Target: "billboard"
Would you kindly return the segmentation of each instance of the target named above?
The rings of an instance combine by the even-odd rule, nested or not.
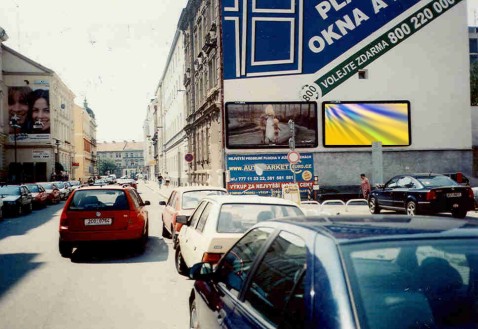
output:
[[[16,139],[17,142],[34,142],[49,141],[50,137],[50,102],[48,89],[33,89],[28,86],[16,86],[12,87],[8,87],[8,97],[9,139],[11,143]]]
[[[311,189],[314,183],[314,163],[312,153],[301,153],[300,161],[296,164],[292,165],[288,162],[286,153],[281,153],[277,154],[228,154],[226,160],[226,165],[229,175],[229,180],[227,183],[227,188],[230,194],[252,194],[269,196],[281,194],[283,185],[287,185],[294,182],[294,173],[302,195],[307,195],[309,189]]]
[[[409,101],[372,101],[360,102],[349,101],[345,102],[323,102],[322,106],[323,126],[323,133],[324,147],[370,147],[373,142],[380,141],[383,146],[407,146],[411,145],[410,105]]]
[[[226,119],[226,147],[229,149],[236,149],[289,148],[289,140],[295,133],[295,147],[300,148],[312,148],[317,147],[318,142],[317,133],[317,106],[315,102],[243,102],[239,103],[226,103],[225,109]],[[295,126],[294,132],[289,127],[289,122],[294,122]]]

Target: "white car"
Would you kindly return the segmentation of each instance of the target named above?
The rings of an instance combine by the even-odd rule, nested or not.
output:
[[[204,262],[216,263],[231,246],[242,237],[245,232],[255,224],[261,221],[277,218],[304,216],[303,212],[295,202],[273,197],[225,195],[222,196],[212,196],[204,198],[190,217],[182,215],[177,216],[176,220],[183,225],[179,233],[175,259],[177,271],[181,274],[186,273],[191,266],[197,263]]]

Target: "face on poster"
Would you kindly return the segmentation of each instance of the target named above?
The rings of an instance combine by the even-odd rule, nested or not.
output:
[[[50,116],[50,102],[48,89],[33,89],[28,86],[14,86],[8,88],[8,103],[9,133],[9,138],[12,142],[16,138],[17,142],[30,142],[50,140],[50,127],[51,123]]]

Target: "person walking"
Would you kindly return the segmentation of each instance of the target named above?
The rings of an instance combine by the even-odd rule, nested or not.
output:
[[[371,187],[368,179],[364,173],[363,173],[360,175],[361,179],[361,188],[363,196],[364,199],[368,199],[369,195],[371,191]]]
[[[163,187],[162,186],[163,177],[160,173],[158,176],[158,180],[159,188]]]

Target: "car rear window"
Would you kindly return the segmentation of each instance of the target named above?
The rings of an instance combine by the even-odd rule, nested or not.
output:
[[[441,239],[425,240],[378,242],[345,246],[343,248],[347,272],[349,276],[357,310],[362,323],[361,327],[372,329],[385,328],[404,328],[473,328],[477,323],[472,311],[478,301],[477,287],[472,275],[476,269],[476,260],[478,256],[478,242],[474,239]]]
[[[199,203],[204,197],[214,195],[223,195],[227,194],[227,192],[220,190],[197,190],[199,191],[194,191],[184,192],[182,196],[182,208],[185,209],[195,209]]]
[[[426,187],[432,187],[451,186],[456,186],[460,185],[450,178],[446,176],[418,176],[420,177],[416,177],[420,183]]]
[[[217,231],[219,233],[243,233],[257,223],[266,220],[283,217],[292,217],[303,216],[303,212],[296,206],[288,205],[260,204],[233,204],[224,204],[221,208],[218,220]]]
[[[77,190],[72,199],[69,205],[68,210],[95,210],[99,209],[104,210],[129,210],[129,204],[125,192],[122,190],[111,190],[103,189],[101,190]]]

